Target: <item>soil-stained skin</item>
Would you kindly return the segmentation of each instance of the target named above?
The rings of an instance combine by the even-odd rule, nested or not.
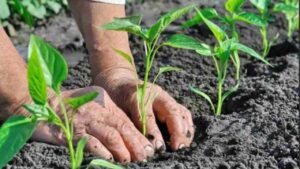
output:
[[[214,96],[216,95],[216,87],[215,71],[211,59],[198,56],[192,52],[164,48],[158,54],[151,77],[158,70],[159,66],[168,65],[182,67],[183,71],[176,73],[168,73],[158,80],[159,84],[181,103],[190,109],[193,114],[194,122],[197,128],[195,138],[190,148],[184,149],[177,152],[168,151],[157,155],[146,163],[138,163],[130,164],[128,168],[161,168],[192,169],[196,168],[219,169],[298,169],[300,164],[299,157],[299,63],[298,49],[299,36],[295,35],[292,40],[287,40],[286,36],[284,15],[276,15],[276,22],[270,29],[271,37],[276,32],[282,33],[278,41],[272,49],[268,58],[273,67],[269,67],[255,60],[242,56],[241,84],[239,90],[224,103],[223,114],[219,119],[213,116],[208,103],[188,90],[189,84],[199,88]],[[83,58],[77,60],[78,64],[70,69],[68,80],[64,84],[64,88],[74,88],[88,86],[91,80],[89,75],[90,71],[87,59],[87,53],[83,46],[82,39],[73,20],[69,15],[61,14],[44,25],[37,28],[35,32],[49,41],[53,42],[61,51],[70,54],[72,51]],[[68,157],[66,149],[62,146],[54,146],[43,143],[29,142],[23,149],[10,163],[6,168],[68,168]],[[260,34],[256,28],[240,24],[239,29],[241,36],[241,41],[259,50],[261,46]],[[213,43],[212,37],[204,26],[196,26],[189,30],[183,31],[209,43]],[[142,48],[140,40],[130,37],[132,50],[137,62],[138,69],[142,71]],[[127,9],[130,13],[137,12],[142,9],[147,12],[152,7],[161,3],[146,2],[146,4],[129,4]],[[27,41],[28,31],[22,29],[18,38],[14,39],[14,43],[21,49],[27,47]],[[229,77],[224,88],[233,83],[234,68],[229,68]],[[200,6],[215,6],[219,11],[221,7],[211,1],[203,2]],[[168,2],[167,7],[179,6],[188,1]],[[176,24],[167,32],[172,33],[180,26]],[[88,154],[85,163],[94,157]],[[147,15],[154,16],[150,11]],[[59,34],[63,34],[65,36],[54,36]]]

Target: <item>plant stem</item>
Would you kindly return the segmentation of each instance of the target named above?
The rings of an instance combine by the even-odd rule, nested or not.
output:
[[[58,93],[59,105],[60,103],[61,110],[63,114],[64,118],[64,120],[65,124],[60,124],[64,126],[66,126],[62,128],[64,133],[66,137],[67,142],[70,154],[71,166],[72,169],[76,169],[76,164],[74,148],[73,143],[73,136],[71,134],[70,126],[69,121],[64,103],[62,98],[61,93]]]
[[[292,20],[290,17],[288,20],[288,37],[290,38],[292,35],[292,29],[293,25],[292,27],[293,22],[292,24]]]
[[[267,31],[267,26],[265,26],[260,29],[261,31],[262,36],[263,40],[263,56],[262,54],[263,58],[266,58],[267,55],[269,50],[269,45]]]
[[[220,116],[222,109],[222,90],[223,80],[218,80],[218,100],[217,107],[216,116]]]

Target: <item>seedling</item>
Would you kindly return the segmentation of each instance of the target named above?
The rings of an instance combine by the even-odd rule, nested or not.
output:
[[[253,13],[246,12],[241,9],[242,5],[247,1],[245,0],[227,0],[225,4],[225,8],[227,12],[223,15],[218,14],[218,13],[215,9],[209,8],[204,9],[200,10],[202,14],[205,18],[210,19],[210,20],[215,19],[219,21],[224,24],[224,30],[228,30],[231,38],[235,39],[237,43],[238,41],[239,43],[239,33],[236,28],[237,21],[238,22],[243,22],[257,26],[261,27],[265,25],[264,21],[257,15]],[[237,81],[239,81],[240,75],[240,59],[237,50],[233,50],[230,52],[232,52],[230,57],[236,68],[236,73],[235,77]],[[196,12],[195,16],[191,19],[187,21],[183,24],[183,27],[186,28],[196,25],[204,23],[203,19]]]
[[[299,29],[299,0],[285,0],[281,3],[276,3],[274,7],[273,6],[273,11],[276,12],[280,12],[284,13],[288,22],[288,37],[291,37],[293,32]]]
[[[76,169],[80,167],[83,159],[83,152],[85,145],[87,142],[87,138],[83,137],[80,139],[75,150],[73,143],[73,118],[74,114],[79,107],[93,100],[98,96],[98,92],[91,92],[81,96],[63,100],[61,93],[61,85],[64,80],[66,80],[68,71],[66,62],[61,54],[55,49],[36,36],[31,36],[29,47],[29,52],[28,54],[29,60],[27,68],[27,77],[29,85],[29,92],[33,102],[32,104],[26,104],[22,106],[31,113],[31,117],[18,116],[14,116],[10,118],[4,123],[0,129],[0,152],[1,156],[0,161],[0,168],[4,167],[23,146],[33,133],[38,123],[42,121],[53,124],[59,127],[64,133],[70,154],[71,168]],[[61,112],[63,117],[60,116],[48,102],[48,89],[53,90],[59,102]],[[97,161],[92,161],[90,165],[102,166],[111,168],[120,169],[121,167],[102,160],[95,160]],[[67,103],[73,110],[69,118],[68,114],[67,116],[66,105]]]
[[[34,19],[43,19],[52,14],[53,13],[57,14],[61,9],[63,6],[67,6],[67,0],[48,0],[44,1],[38,0],[7,0],[0,0],[0,23],[4,26],[12,26],[9,22],[8,20],[10,16],[15,13],[19,15],[24,21],[24,22],[30,26],[34,26]]]
[[[139,109],[141,116],[141,120],[142,132],[145,136],[147,134],[146,127],[146,121],[147,123],[146,114],[146,106],[154,99],[156,94],[152,94],[153,92],[151,87],[150,90],[150,95],[146,99],[146,90],[148,83],[149,77],[149,73],[151,69],[158,50],[165,44],[160,42],[160,37],[163,32],[171,23],[191,10],[195,5],[190,5],[176,10],[173,10],[160,17],[159,20],[148,29],[146,28],[142,28],[141,25],[142,16],[132,16],[121,18],[116,18],[110,23],[101,26],[101,28],[109,30],[122,31],[126,31],[131,33],[143,39],[144,45],[144,60],[145,68],[144,70],[145,74],[143,79],[143,83],[139,86],[138,76],[136,73],[137,98]],[[132,66],[135,70],[135,67],[133,57],[119,50],[115,49],[115,51],[129,62]],[[178,68],[167,66],[169,67],[161,67],[157,75],[154,79],[153,84],[159,75],[169,71],[178,71]]]
[[[216,107],[214,104],[210,96],[204,92],[193,87],[189,87],[192,91],[207,100],[216,116],[220,115],[222,110],[222,106],[225,99],[238,89],[239,85],[239,82],[224,93],[223,89],[223,85],[225,81],[227,73],[228,62],[229,62],[232,51],[240,51],[245,53],[268,64],[268,62],[262,58],[259,54],[252,49],[240,43],[234,38],[229,38],[225,31],[215,24],[206,18],[201,12],[201,11],[196,8],[196,12],[211,31],[216,39],[218,43],[214,45],[216,46],[211,47],[191,37],[184,35],[180,34],[174,35],[163,44],[172,47],[193,50],[200,55],[203,56],[211,57],[213,61],[217,74],[217,89],[218,93],[217,98],[217,102]]]
[[[264,25],[260,27],[260,30],[263,41],[263,50],[262,55],[265,59],[268,54],[270,50],[271,47],[277,38],[278,38],[279,34],[276,34],[276,36],[270,40],[269,41],[268,32],[268,23],[270,19],[271,12],[269,9],[270,4],[270,0],[250,0],[251,3],[256,7],[260,14],[260,16],[264,23]]]

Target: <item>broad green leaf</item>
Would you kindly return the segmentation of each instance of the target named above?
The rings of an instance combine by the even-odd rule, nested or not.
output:
[[[116,53],[122,57],[127,61],[133,66],[134,64],[133,56],[127,53],[125,53],[125,52],[115,48],[112,49],[116,52]]]
[[[281,3],[277,3],[273,8],[273,11],[276,12],[291,13],[295,13],[299,11],[299,7],[298,9],[297,7],[290,4]]]
[[[196,10],[198,14],[202,19],[204,22],[212,32],[213,33],[215,37],[218,41],[220,44],[226,37],[226,33],[218,26],[204,17],[200,11],[196,8]]]
[[[222,98],[222,102],[224,102],[226,98],[230,96],[233,92],[237,91],[239,86],[239,81],[237,84],[223,94]]]
[[[118,18],[114,18],[112,22],[105,24],[101,26],[102,29],[111,30],[122,31],[126,31],[137,35],[143,37],[141,38],[147,39],[147,37],[143,30],[142,29],[140,25],[141,19],[142,21],[142,16],[128,16],[130,17]]]
[[[87,169],[88,169],[92,166],[103,167],[110,169],[124,169],[122,166],[114,164],[105,160],[99,159],[94,159],[96,160],[92,160],[88,166]]]
[[[270,2],[270,0],[250,0],[251,3],[258,9],[260,9],[258,10],[262,13],[267,10],[268,6]]]
[[[187,28],[200,24],[204,23],[203,22],[202,18],[197,14],[193,16],[192,19],[189,20],[183,23],[182,26],[183,28]],[[200,10],[204,17],[208,19],[214,19],[219,17],[219,16],[216,10],[212,8],[206,8],[201,10]]]
[[[213,103],[210,97],[205,93],[191,86],[189,87],[191,91],[202,97],[208,101],[213,111],[214,112],[215,112],[215,108]]]
[[[210,47],[209,46],[205,44],[200,42],[200,41],[193,38],[189,36],[181,34],[176,34],[172,36],[169,39],[163,43],[163,45],[171,46],[171,47],[184,49],[188,49],[193,50],[202,51],[202,53],[207,55],[211,55]]]
[[[9,9],[7,0],[0,0],[0,19],[5,19],[9,17],[10,15],[10,10]]]
[[[158,21],[153,25],[150,27],[147,33],[149,38],[150,43],[151,42],[159,36],[171,23],[181,17],[192,9],[193,9],[195,5],[193,4],[177,9],[173,10],[160,17]]]
[[[29,4],[27,7],[28,12],[35,17],[40,19],[44,19],[47,13],[46,8],[42,5],[36,6],[32,4]]]
[[[98,92],[90,92],[88,93],[87,93],[81,96],[69,98],[65,99],[64,102],[68,104],[75,110],[79,108],[81,106],[95,99],[99,94]]]
[[[257,26],[262,27],[266,25],[267,23],[259,16],[253,13],[246,12],[242,12],[244,13],[241,13],[235,16],[235,19],[251,24]]]
[[[233,43],[232,46],[233,44],[232,48],[243,52],[259,60],[260,60],[266,64],[270,65],[268,61],[266,60],[259,54],[254,50],[251,48],[244,45],[240,43]]]
[[[61,5],[57,2],[53,1],[48,1],[46,2],[48,7],[55,13],[57,14],[60,10],[61,9]]]
[[[227,0],[225,4],[225,6],[226,10],[232,13],[236,13],[240,11],[240,7],[247,1],[245,0]]]
[[[88,140],[86,137],[82,137],[79,141],[77,145],[75,157],[76,159],[76,167],[79,168],[80,168],[83,158],[84,150],[84,148]]]
[[[12,7],[16,12],[20,14],[23,19],[28,25],[32,27],[34,23],[34,19],[32,15],[28,12],[27,8],[22,4],[20,0],[13,0],[12,3]]]
[[[54,91],[59,92],[61,84],[67,77],[67,74],[68,70],[66,62],[64,58],[57,50],[41,39],[39,37],[32,35],[30,39],[29,50],[29,56],[30,56],[32,52],[31,48],[35,47],[38,49],[37,52],[40,63],[42,66],[44,75],[47,85],[51,87]]]
[[[45,105],[47,102],[47,88],[46,81],[44,76],[43,71],[38,55],[38,51],[37,46],[30,46],[30,49],[31,51],[29,55],[29,59],[27,67],[27,77],[29,85],[29,92],[33,101],[37,104],[40,105]]]
[[[32,135],[36,126],[37,123],[35,119],[31,118],[27,118],[22,116],[13,116],[8,119],[8,120],[4,122],[0,129],[0,152],[1,156],[0,161],[0,168],[4,167],[20,150],[25,144]]]

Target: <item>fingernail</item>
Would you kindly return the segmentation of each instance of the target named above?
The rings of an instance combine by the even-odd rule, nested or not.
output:
[[[145,159],[141,161],[144,163],[147,163],[147,160]]]
[[[181,149],[185,147],[185,145],[184,144],[180,144],[178,148],[179,149]]]
[[[158,152],[162,152],[165,151],[165,146],[163,142],[161,141],[156,141],[156,147]]]
[[[154,149],[150,146],[146,146],[145,149],[147,153],[148,156],[153,156],[154,152]]]

